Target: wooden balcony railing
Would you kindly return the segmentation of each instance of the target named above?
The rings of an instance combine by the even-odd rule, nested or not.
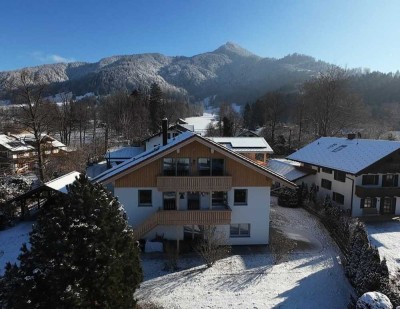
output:
[[[231,211],[230,207],[225,209],[211,210],[181,210],[183,211],[175,210],[163,211],[161,210],[153,214],[141,224],[134,229],[134,236],[138,239],[142,237],[158,225],[176,225],[180,226],[187,225],[223,225],[230,224],[231,220]]]
[[[184,192],[189,191],[195,192],[218,191],[229,191],[232,187],[232,176],[157,176],[157,186],[158,190],[163,192],[174,191]]]
[[[356,188],[355,193],[358,197],[362,198],[369,197],[389,197],[400,196],[400,187],[376,187],[358,186],[357,184]]]

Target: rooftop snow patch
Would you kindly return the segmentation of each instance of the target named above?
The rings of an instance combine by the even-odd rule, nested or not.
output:
[[[305,163],[347,172],[352,174],[356,174],[381,159],[399,149],[400,149],[400,142],[382,140],[360,139],[352,139],[332,137],[322,137],[317,140],[309,144],[287,157],[288,159]]]
[[[167,145],[163,146],[156,147],[153,149],[145,151],[132,158],[127,160],[120,164],[108,170],[93,178],[93,181],[101,182],[115,175],[144,161],[149,158],[154,156],[168,149],[173,147],[177,144],[186,140],[196,135],[196,134],[188,131],[181,134],[172,139],[169,140]]]
[[[67,185],[69,185],[73,183],[80,174],[79,172],[74,171],[65,175],[45,183],[45,186],[65,194],[67,193]]]
[[[263,137],[210,137],[209,139],[213,140],[213,141],[233,150],[238,150],[252,152],[262,152],[273,153],[273,151],[269,144],[265,140]]]

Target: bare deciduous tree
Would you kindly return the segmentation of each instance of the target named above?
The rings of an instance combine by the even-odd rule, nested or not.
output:
[[[47,86],[44,76],[27,70],[22,70],[10,77],[5,83],[6,88],[13,92],[16,102],[20,106],[14,110],[18,113],[15,115],[15,119],[21,125],[22,129],[27,130],[33,135],[35,142],[35,146],[37,153],[37,160],[38,176],[42,183],[45,179],[44,175],[45,161],[42,146],[42,139],[44,135],[49,133],[54,130],[54,121],[56,113],[56,106],[44,98],[44,93]]]
[[[337,67],[332,68],[303,84],[302,94],[308,115],[317,136],[334,136],[344,129],[352,129],[359,124],[363,116],[364,109],[362,99],[349,89],[347,72]]]
[[[205,262],[208,267],[214,266],[215,262],[228,256],[230,252],[231,248],[227,242],[227,238],[226,234],[221,231],[218,231],[215,226],[204,226],[203,233],[203,239],[199,241],[195,247],[195,250]]]

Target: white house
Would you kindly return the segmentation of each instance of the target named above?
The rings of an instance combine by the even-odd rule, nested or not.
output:
[[[335,202],[343,207],[347,212],[353,216],[376,215],[400,215],[400,189],[398,180],[400,172],[400,142],[381,140],[358,139],[351,133],[348,138],[324,137],[318,139],[289,156],[288,159],[301,162],[303,166],[311,168],[316,172],[314,176],[307,178],[308,185],[315,184],[320,198],[328,196]]]
[[[168,140],[167,135],[163,134],[163,144],[152,148],[100,174],[92,180],[105,184],[114,184],[114,194],[124,206],[128,216],[129,223],[133,226],[136,237],[150,240],[161,234],[168,239],[179,239],[192,238],[204,225],[214,225],[226,234],[231,245],[250,244],[268,244],[269,236],[270,188],[273,180],[277,180],[290,187],[296,186],[278,174],[240,154],[215,142],[189,131]]]

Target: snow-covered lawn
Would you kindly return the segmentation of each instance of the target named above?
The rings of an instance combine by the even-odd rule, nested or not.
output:
[[[339,251],[325,230],[318,221],[303,209],[289,209],[274,205],[271,210],[271,218],[275,231],[283,233],[295,242],[296,246],[283,263],[274,264],[273,257],[266,247],[247,247],[241,248],[241,254],[236,254],[218,262],[211,268],[207,269],[201,263],[197,257],[191,256],[181,258],[178,264],[182,270],[172,273],[162,271],[164,260],[150,255],[143,255],[143,265],[145,278],[135,295],[142,303],[151,302],[166,308],[346,308],[352,289],[345,276],[340,262]]]
[[[202,135],[205,135],[209,124],[212,123],[216,123],[217,115],[213,113],[208,112],[204,112],[202,116],[194,117],[189,117],[184,119],[187,123],[194,126],[194,131]]]
[[[370,222],[366,224],[371,244],[377,247],[379,251],[381,258],[385,257],[387,259],[387,263],[390,273],[394,274],[397,268],[400,268],[400,219],[388,222]]]
[[[21,247],[23,243],[28,243],[29,239],[29,233],[32,229],[32,225],[34,222],[29,221],[27,222],[22,222],[13,227],[3,231],[0,231],[0,275],[4,275],[4,268],[7,262],[17,262],[17,258],[19,255]]]

